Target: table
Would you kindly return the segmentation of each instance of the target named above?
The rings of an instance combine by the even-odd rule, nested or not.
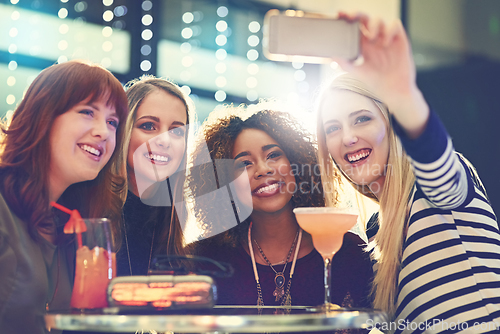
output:
[[[185,333],[253,333],[276,332],[305,332],[354,328],[367,328],[376,323],[386,321],[386,316],[384,312],[376,310],[357,309],[343,309],[324,313],[310,312],[300,307],[293,308],[290,314],[273,315],[274,308],[264,309],[263,314],[257,314],[255,307],[217,307],[213,309],[201,311],[192,311],[188,314],[178,312],[167,314],[120,314],[113,310],[105,310],[99,313],[77,313],[73,311],[59,312],[49,312],[45,317],[46,324],[48,329],[83,330],[115,333],[119,332],[142,333],[147,333],[152,330],[162,333],[171,331]]]

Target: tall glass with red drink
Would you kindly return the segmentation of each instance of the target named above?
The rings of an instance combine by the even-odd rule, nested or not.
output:
[[[113,250],[113,239],[111,233],[110,221],[105,218],[97,218],[95,219],[82,219],[88,229],[81,234],[82,240],[82,246],[77,249],[76,254],[76,261],[75,278],[71,302],[71,307],[79,309],[90,309],[108,307],[107,296],[107,288],[111,279],[116,276],[116,256]]]

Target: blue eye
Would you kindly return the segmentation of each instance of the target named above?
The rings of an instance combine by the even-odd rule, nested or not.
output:
[[[139,125],[138,128],[141,129],[148,131],[152,131],[156,130],[156,129],[153,122],[146,122]]]
[[[325,130],[325,134],[327,134],[327,135],[336,131],[340,129],[340,127],[334,125],[327,127]]]
[[[170,130],[169,131],[169,132],[178,137],[183,137],[185,133],[184,128],[182,127],[178,127],[174,128]]]
[[[88,109],[82,109],[84,110],[80,110],[79,113],[81,114],[93,116],[94,114],[94,112],[92,110]]]
[[[355,124],[359,123],[363,123],[371,120],[372,118],[368,116],[361,116],[356,119]]]
[[[119,121],[115,119],[111,119],[107,121],[109,125],[110,125],[116,129],[118,128],[119,122]]]

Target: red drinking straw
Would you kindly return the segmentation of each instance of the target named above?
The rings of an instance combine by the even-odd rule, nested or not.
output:
[[[64,233],[69,234],[76,233],[77,236],[78,248],[81,248],[83,245],[81,233],[85,232],[87,229],[86,225],[81,216],[78,210],[71,210],[55,202],[49,203],[54,207],[70,215],[70,218],[64,227]]]

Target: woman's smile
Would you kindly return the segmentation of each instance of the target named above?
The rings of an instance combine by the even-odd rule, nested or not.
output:
[[[259,186],[252,192],[253,196],[262,197],[269,197],[281,192],[281,190],[284,184],[283,182],[273,181],[266,183]]]
[[[345,154],[345,160],[350,163],[354,165],[359,165],[363,163],[367,160],[370,155],[372,151],[371,149],[361,149],[356,151]]]

